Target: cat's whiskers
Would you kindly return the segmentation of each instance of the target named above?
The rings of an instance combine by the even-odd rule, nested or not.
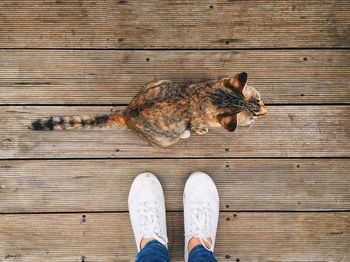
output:
[[[255,119],[249,126],[248,131],[247,129],[248,133],[252,127],[255,123]]]

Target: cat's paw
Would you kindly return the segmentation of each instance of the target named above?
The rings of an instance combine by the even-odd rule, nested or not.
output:
[[[189,138],[190,136],[190,130],[185,130],[180,136],[180,138],[185,139]]]
[[[208,133],[208,127],[202,127],[204,128],[199,128],[194,131],[198,134],[201,135]]]

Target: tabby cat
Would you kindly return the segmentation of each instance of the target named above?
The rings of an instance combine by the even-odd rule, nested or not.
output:
[[[39,119],[32,123],[30,128],[34,130],[53,130],[86,129],[96,127],[110,127],[117,126],[131,129],[137,134],[147,140],[150,144],[165,147],[175,144],[181,138],[188,138],[191,130],[199,135],[207,133],[209,127],[221,126],[230,132],[234,131],[236,127],[249,125],[259,117],[266,115],[267,110],[261,99],[258,91],[247,84],[248,75],[244,72],[231,77],[195,83],[177,83],[167,80],[162,80],[148,84],[135,96],[125,110],[112,112],[104,115],[86,116],[54,117],[47,119]]]

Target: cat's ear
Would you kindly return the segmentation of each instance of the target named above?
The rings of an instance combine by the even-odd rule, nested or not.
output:
[[[234,77],[229,80],[231,85],[232,86],[241,92],[243,92],[243,90],[247,82],[248,78],[248,74],[245,72],[244,72],[234,75]]]
[[[225,113],[226,114],[221,114],[217,116],[218,121],[221,125],[223,127],[230,132],[236,131],[235,130],[237,126],[237,114],[233,114]]]

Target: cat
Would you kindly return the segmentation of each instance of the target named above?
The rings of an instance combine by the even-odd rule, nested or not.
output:
[[[115,111],[103,115],[87,116],[53,117],[46,119],[38,119],[31,124],[30,129],[37,130],[55,130],[86,129],[96,127],[110,127],[117,126],[130,129],[153,145],[164,147],[170,146],[178,142],[180,138],[188,138],[191,131],[201,135],[207,133],[209,127],[221,126],[231,133],[239,126],[247,126],[257,119],[267,114],[267,109],[262,100],[258,91],[247,83],[248,77],[247,73],[243,72],[232,77],[193,83],[177,83],[167,80],[162,80],[147,84],[132,100],[125,110]]]

